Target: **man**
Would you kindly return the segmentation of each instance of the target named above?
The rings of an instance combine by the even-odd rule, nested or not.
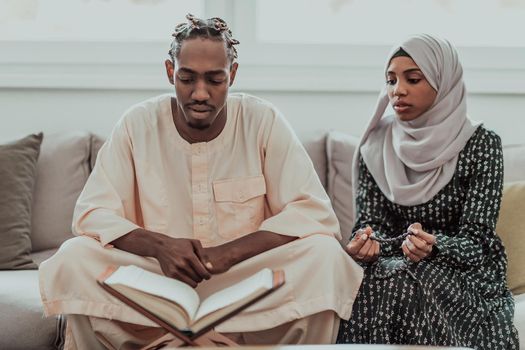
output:
[[[330,343],[336,338],[340,316],[348,319],[363,273],[340,247],[338,222],[306,152],[279,112],[269,103],[249,95],[228,93],[237,72],[235,41],[225,22],[218,18],[203,20],[187,15],[188,21],[176,27],[169,59],[165,62],[168,79],[175,87],[175,96],[163,95],[138,104],[126,112],[99,153],[95,167],[77,203],[73,221],[73,230],[77,237],[65,242],[56,255],[41,265],[41,290],[46,314],[67,314],[66,349],[131,348],[146,344],[164,333],[155,324],[109,295],[94,282],[107,265],[134,265],[172,277],[191,285],[202,297],[243,279],[264,267],[285,269],[286,285],[239,315],[220,325],[217,330],[242,343],[254,344],[283,343]]]

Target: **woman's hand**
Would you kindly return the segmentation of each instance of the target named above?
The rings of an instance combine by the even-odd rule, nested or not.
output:
[[[433,247],[436,242],[436,238],[435,236],[424,231],[420,223],[415,223],[410,225],[407,231],[411,233],[402,243],[402,248],[404,255],[408,257],[411,261],[418,262],[423,259],[427,257],[432,253]]]
[[[357,231],[354,237],[348,244],[346,247],[347,252],[355,261],[372,262],[377,260],[380,252],[380,244],[376,241],[370,239],[370,237],[373,233],[371,227],[366,227],[365,229],[361,229]]]

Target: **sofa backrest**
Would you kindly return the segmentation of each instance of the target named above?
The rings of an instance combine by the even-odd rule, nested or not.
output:
[[[64,240],[71,237],[71,221],[75,203],[94,164],[98,151],[104,142],[103,138],[84,132],[45,135],[37,168],[37,177],[33,199],[33,219],[32,242],[34,252],[58,247]],[[351,163],[359,138],[336,131],[305,134],[300,137],[331,200],[336,214],[340,222],[343,238],[342,242],[346,242],[351,234],[354,222]],[[525,145],[504,147],[505,171],[505,182],[525,180]]]
[[[359,141],[357,137],[349,135],[337,131],[333,131],[328,134],[326,139],[327,145],[327,191],[332,203],[332,205],[340,223],[342,239],[341,242],[347,242],[352,232],[354,224],[353,186],[352,171],[352,164],[355,151]]]
[[[319,131],[317,132],[307,133],[299,135],[301,141],[310,158],[322,184],[326,190],[327,182],[327,140],[328,131]]]

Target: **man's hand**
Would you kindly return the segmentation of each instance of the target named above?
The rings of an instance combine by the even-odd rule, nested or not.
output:
[[[207,262],[202,246],[198,240],[173,238],[163,234],[139,228],[115,240],[111,243],[117,248],[141,256],[153,257],[157,259],[164,274],[169,277],[177,279],[195,288],[203,279],[209,279],[212,275],[205,266]]]
[[[403,241],[402,246],[403,253],[412,261],[417,262],[427,257],[432,253],[433,247],[436,242],[436,237],[433,235],[423,231],[422,227],[420,223],[415,223],[410,225],[407,231],[412,233],[412,235],[408,235],[406,239]]]
[[[234,264],[234,259],[231,258],[229,254],[225,252],[225,247],[220,246],[213,247],[203,248],[204,252],[203,255],[204,263],[208,271],[212,274],[219,274],[228,271]]]
[[[111,242],[117,248],[137,255],[157,258],[161,268],[165,275],[179,280],[195,288],[203,279],[210,279],[211,275],[225,272],[238,263],[266,251],[295,240],[297,237],[282,235],[266,231],[258,231],[215,247],[203,248],[199,240],[174,238],[158,233],[139,228]]]
[[[161,268],[166,276],[179,280],[195,288],[204,279],[209,279],[211,275],[206,266],[208,258],[205,256],[204,249],[199,240],[179,238],[173,238],[165,236],[155,248],[156,252],[154,256],[159,262]]]
[[[216,274],[222,273],[227,271],[233,266],[245,260],[269,250],[288,243],[298,238],[297,237],[282,235],[267,231],[258,231],[225,243],[219,246],[204,248],[203,259],[209,272]]]
[[[370,237],[373,233],[371,227],[366,227],[365,229],[361,229],[357,231],[353,239],[349,243],[346,247],[346,251],[353,259],[357,261],[370,262],[377,260],[380,252],[380,244],[376,241],[370,239]]]

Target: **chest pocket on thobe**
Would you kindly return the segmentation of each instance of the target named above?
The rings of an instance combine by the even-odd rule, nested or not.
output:
[[[218,232],[221,237],[228,239],[234,239],[256,231],[259,227],[264,219],[264,214],[266,187],[265,180],[263,175],[257,176],[219,180],[212,182],[215,200],[215,206],[218,228]]]

